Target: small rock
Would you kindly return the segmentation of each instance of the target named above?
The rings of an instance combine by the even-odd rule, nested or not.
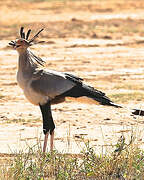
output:
[[[112,39],[112,37],[108,35],[106,35],[102,38],[107,39]]]
[[[77,19],[76,18],[72,18],[71,21],[77,21]]]
[[[91,38],[98,38],[97,34],[95,33],[94,32],[91,36]]]
[[[106,118],[103,120],[112,120],[110,118]]]

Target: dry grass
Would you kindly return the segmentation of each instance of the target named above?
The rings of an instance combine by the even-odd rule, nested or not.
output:
[[[139,93],[141,92],[132,92],[130,93],[121,93],[113,94],[109,95],[110,98],[114,100],[114,102],[121,103],[128,103],[130,101],[135,101],[133,102],[140,101],[144,98],[144,93],[143,92]]]
[[[113,87],[116,89],[120,89],[131,90],[133,91],[134,90],[142,90],[143,92],[144,88],[144,85],[141,83],[131,82],[133,83],[130,82],[126,83],[122,82],[124,83],[119,83]]]
[[[35,26],[40,27],[44,27],[46,32],[45,35],[48,38],[63,38],[67,37],[92,38],[108,38],[110,39],[121,38],[122,36],[135,35],[135,34],[143,36],[144,35],[143,24],[144,23],[143,19],[134,19],[129,18],[121,19],[120,17],[116,18],[112,17],[111,19],[101,19],[97,18],[94,20],[90,20],[86,18],[82,19],[73,18],[69,19],[55,20],[51,21],[47,20],[48,21],[42,21],[48,16],[37,17],[37,22],[31,19],[35,19],[31,10],[38,10],[45,14],[49,15],[48,12],[59,13],[75,11],[77,13],[84,11],[88,13],[113,13],[115,12],[120,13],[126,9],[135,9],[135,6],[140,9],[140,8],[144,7],[144,3],[141,1],[136,4],[130,0],[126,4],[124,0],[117,2],[113,0],[109,0],[108,4],[106,0],[100,1],[96,1],[92,0],[90,1],[62,0],[21,0],[21,2],[17,1],[10,4],[7,2],[8,8],[10,5],[10,9],[5,8],[5,5],[2,4],[1,10],[2,22],[0,23],[1,27],[0,36],[4,39],[11,36],[17,36],[17,31],[21,25],[27,27],[33,27]],[[21,12],[21,7],[27,7],[26,11]],[[2,16],[9,13],[9,16]],[[17,11],[15,11],[16,5],[17,7]],[[30,11],[28,16],[27,11]],[[18,15],[21,14],[21,16]]]
[[[134,145],[133,140],[128,144],[125,143],[125,139],[122,135],[115,147],[115,150],[111,153],[107,153],[107,155],[103,155],[98,156],[95,151],[93,147],[90,147],[89,142],[85,143],[85,147],[82,152],[78,155],[66,154],[60,154],[56,151],[49,153],[43,154],[41,150],[41,146],[39,143],[33,147],[28,147],[28,153],[20,152],[12,157],[7,158],[7,160],[1,157],[0,164],[0,175],[1,179],[5,179],[24,180],[24,179],[31,180],[54,179],[60,179],[58,180],[67,179],[101,179],[143,179],[144,175],[144,152],[136,146]]]

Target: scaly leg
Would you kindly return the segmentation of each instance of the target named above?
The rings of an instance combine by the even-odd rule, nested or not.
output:
[[[46,150],[47,144],[49,133],[48,131],[45,135],[43,148],[43,152],[47,151]]]
[[[54,129],[50,137],[50,151],[53,151],[54,141]]]
[[[50,150],[53,150],[54,134],[55,125],[53,121],[51,110],[51,105],[49,101],[47,103],[43,105],[39,105],[42,113],[43,121],[43,131],[45,135],[44,141],[43,152],[47,151],[46,150],[47,144],[49,133],[50,131]]]

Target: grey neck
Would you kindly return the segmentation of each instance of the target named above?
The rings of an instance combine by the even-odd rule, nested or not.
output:
[[[27,49],[26,51],[20,53],[19,56],[18,70],[23,72],[27,72],[32,71],[36,68],[37,68],[37,65],[33,62],[31,58],[30,53]]]

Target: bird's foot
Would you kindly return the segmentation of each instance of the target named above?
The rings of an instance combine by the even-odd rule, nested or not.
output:
[[[54,129],[51,134],[50,132],[50,151],[53,151],[54,141]],[[43,149],[44,154],[46,151],[47,144],[49,133],[48,131],[45,135]]]
[[[48,131],[45,135],[44,139],[43,152],[45,153],[47,145],[48,138],[49,134],[49,133]]]

